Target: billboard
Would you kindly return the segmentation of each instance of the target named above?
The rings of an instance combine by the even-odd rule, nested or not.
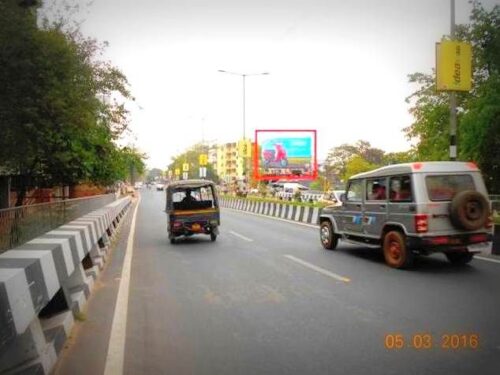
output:
[[[253,165],[253,175],[256,180],[313,180],[317,178],[316,134],[316,130],[255,130],[255,139]]]
[[[467,43],[454,41],[443,41],[440,43],[436,43],[436,89],[439,91],[470,91],[472,82],[471,76],[472,72],[471,66],[472,58],[471,45]]]

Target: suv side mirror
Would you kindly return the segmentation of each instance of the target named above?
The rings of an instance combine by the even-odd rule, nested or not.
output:
[[[346,196],[346,195],[347,194],[343,193],[340,195],[340,199],[342,203],[345,203],[347,201]]]

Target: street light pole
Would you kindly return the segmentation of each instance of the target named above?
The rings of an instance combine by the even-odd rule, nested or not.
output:
[[[242,77],[242,113],[243,135],[243,143],[246,139],[246,77],[250,76],[269,75],[269,73],[267,72],[247,74],[245,73],[240,73],[222,70],[218,70],[218,72],[240,76]],[[243,173],[246,177],[246,155],[243,155],[242,159],[243,167]]]
[[[245,140],[246,136],[246,99],[245,101],[246,93],[246,89],[245,85],[246,81],[246,75],[244,74],[242,75],[243,91],[242,95],[243,101],[242,107],[243,109],[243,140]]]
[[[451,161],[455,161],[457,158],[457,123],[456,100],[456,93],[452,90],[449,95],[450,105],[450,137],[449,156]],[[451,40],[455,40],[455,0],[450,0],[450,11],[451,15],[450,20],[451,25],[450,28],[450,36]]]

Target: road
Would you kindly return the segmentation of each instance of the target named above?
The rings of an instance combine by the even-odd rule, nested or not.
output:
[[[223,209],[221,233],[216,242],[210,242],[208,236],[190,238],[172,246],[167,240],[163,193],[143,189],[136,220],[128,304],[118,310],[127,317],[122,371],[126,374],[281,374],[497,374],[500,367],[500,264],[476,259],[466,267],[454,267],[439,255],[421,259],[415,269],[407,271],[390,269],[384,264],[381,252],[361,248],[341,242],[337,251],[324,251],[319,242],[317,229],[306,226]],[[114,251],[113,257],[102,277],[101,287],[90,302],[86,321],[80,324],[70,346],[57,367],[57,374],[102,373],[110,356],[106,355],[110,336],[115,329],[113,309],[121,280],[120,276],[127,240],[122,238]],[[400,334],[405,341],[402,349],[386,349],[385,339],[388,334]],[[477,335],[479,343],[477,349],[469,348],[471,335]],[[459,343],[446,340],[460,334]],[[128,235],[126,226],[122,231],[122,237]],[[120,342],[112,342],[113,348],[120,346]]]

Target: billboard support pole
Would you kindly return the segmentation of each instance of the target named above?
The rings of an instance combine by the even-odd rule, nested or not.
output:
[[[245,142],[246,130],[246,89],[245,85],[246,79],[246,74],[242,74],[243,90],[243,96],[242,94],[243,100],[243,142]],[[243,176],[246,176],[246,155],[242,155],[242,161],[243,165],[242,168],[242,172]]]
[[[451,161],[455,161],[457,158],[457,123],[456,100],[456,94],[454,91],[450,91],[449,95],[450,105],[450,136],[449,157]],[[450,36],[451,40],[455,40],[455,0],[450,0],[450,9],[451,17]]]

